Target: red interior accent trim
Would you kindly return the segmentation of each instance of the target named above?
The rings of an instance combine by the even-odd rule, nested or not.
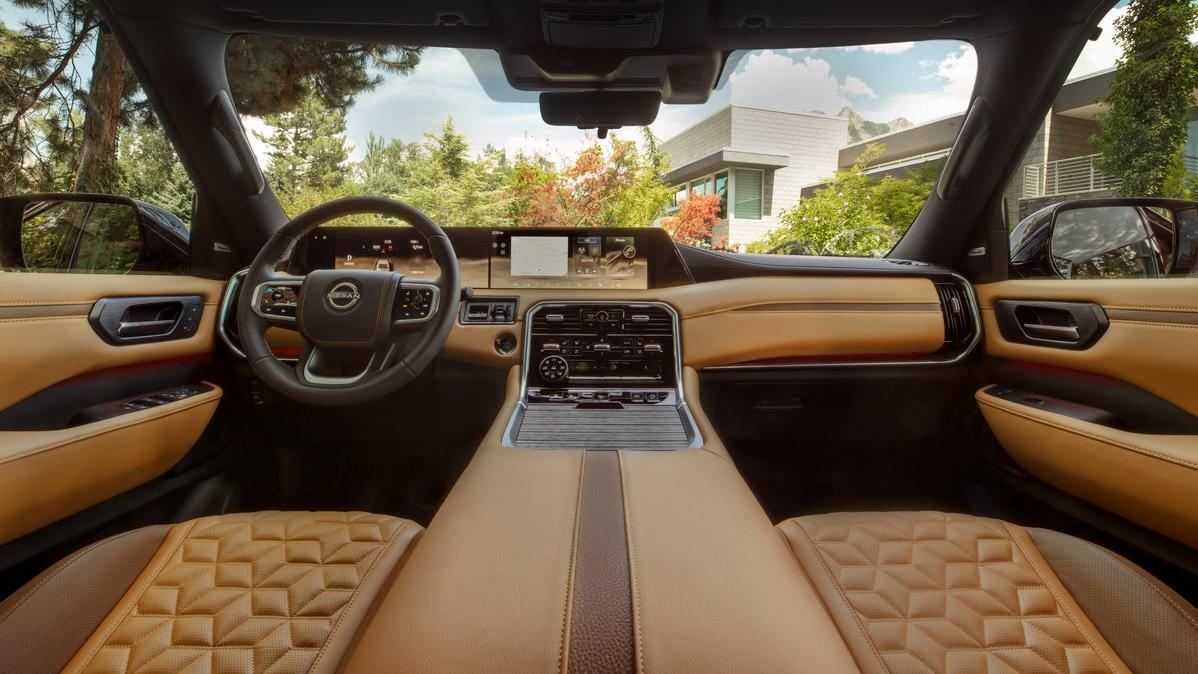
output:
[[[189,364],[206,365],[212,361],[212,355],[209,351],[184,356],[137,362],[124,365],[87,372],[67,379],[59,383],[76,382],[120,374],[125,374],[139,370],[154,369],[172,366]]]
[[[302,349],[298,348],[277,348],[272,350],[273,354],[277,357],[299,357],[302,353]]]
[[[1012,366],[1023,369],[1044,372],[1059,376],[1082,380],[1095,381],[1116,381],[1115,378],[1100,374],[1055,365],[1015,359],[1003,359]]]

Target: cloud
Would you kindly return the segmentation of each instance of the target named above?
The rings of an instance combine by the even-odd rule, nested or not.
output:
[[[977,69],[976,53],[971,46],[963,44],[956,50],[949,52],[943,59],[922,61],[920,65],[930,70],[919,79],[933,84],[933,88],[921,91],[899,94],[882,99],[875,105],[858,111],[866,118],[877,121],[888,121],[902,116],[917,124],[962,112],[967,108],[972,92]]]
[[[862,80],[854,76],[850,75],[844,79],[841,89],[847,96],[854,97],[863,97],[876,98],[877,94]]]
[[[851,98],[876,97],[873,89],[859,78],[852,76],[838,78],[827,60],[809,57],[797,62],[780,51],[766,51],[752,54],[745,60],[743,68],[730,78],[732,104],[793,112],[821,112],[827,114],[837,114],[841,108],[852,105]]]
[[[901,54],[915,47],[915,42],[898,42],[891,43],[842,47],[844,51],[852,52],[860,50],[871,53],[892,55]]]

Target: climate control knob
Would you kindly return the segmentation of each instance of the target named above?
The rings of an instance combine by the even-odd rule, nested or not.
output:
[[[555,382],[565,380],[568,374],[569,368],[568,362],[560,356],[554,355],[546,357],[540,361],[538,368],[539,373],[543,380],[549,382]]]

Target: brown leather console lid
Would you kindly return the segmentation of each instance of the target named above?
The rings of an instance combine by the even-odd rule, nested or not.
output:
[[[699,409],[695,418],[709,444],[703,449],[658,452],[617,451],[598,458],[576,450],[528,450],[501,446],[501,434],[518,394],[518,373],[513,369],[506,408],[373,615],[346,665],[349,672],[406,671],[568,672],[597,671],[678,672],[797,671],[829,673],[858,671],[851,655],[815,591],[728,458]],[[596,587],[606,587],[623,572],[618,555],[627,555],[629,591],[597,602]],[[618,636],[625,627],[623,602],[630,602],[632,639],[599,638],[587,630],[598,625]],[[623,506],[625,545],[612,544],[612,519],[605,509]],[[692,392],[697,381],[693,371],[685,372],[686,387]],[[611,612],[608,625],[595,609]]]

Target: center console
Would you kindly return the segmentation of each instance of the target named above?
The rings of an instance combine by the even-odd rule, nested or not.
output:
[[[532,307],[526,316],[521,397],[503,440],[509,446],[539,448],[681,449],[703,444],[682,392],[678,316],[670,305],[653,302],[543,302]]]

